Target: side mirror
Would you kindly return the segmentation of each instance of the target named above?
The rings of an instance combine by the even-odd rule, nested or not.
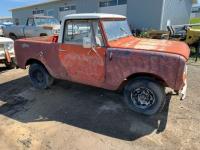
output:
[[[90,37],[84,37],[83,40],[83,48],[92,48],[92,41]]]

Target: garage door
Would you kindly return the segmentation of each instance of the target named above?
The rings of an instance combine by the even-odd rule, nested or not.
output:
[[[101,0],[99,1],[99,5],[98,12],[101,13],[109,13],[122,15],[127,16],[127,0]]]

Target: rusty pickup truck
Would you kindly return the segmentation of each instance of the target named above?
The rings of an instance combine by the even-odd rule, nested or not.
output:
[[[189,57],[190,51],[188,46],[184,43],[175,41],[142,39],[132,36],[126,17],[119,15],[91,13],[93,14],[75,14],[66,16],[62,23],[60,35],[20,39],[15,42],[15,50],[17,66],[24,69],[30,65],[29,72],[30,81],[35,88],[44,89],[49,88],[53,83],[54,79],[61,79],[115,91],[119,90],[123,90],[124,100],[131,110],[146,115],[153,115],[159,112],[163,107],[166,101],[165,88],[168,87],[181,94],[182,99],[185,99],[187,84],[187,67],[186,63]]]

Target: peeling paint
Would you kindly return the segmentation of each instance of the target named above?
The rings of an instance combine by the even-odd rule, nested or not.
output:
[[[43,63],[51,75],[55,78],[71,81],[94,86],[112,90],[117,90],[125,80],[130,76],[137,73],[150,74],[164,81],[168,87],[179,91],[184,85],[183,75],[186,59],[180,59],[181,56],[187,58],[189,54],[188,48],[183,44],[177,42],[177,45],[172,42],[162,41],[158,44],[158,41],[154,40],[140,40],[136,38],[130,37],[109,43],[109,48],[104,47],[100,48],[96,48],[96,53],[90,49],[83,48],[81,45],[65,44],[59,44],[52,41],[54,37],[52,35],[51,37],[27,39],[17,40],[15,43],[16,56],[19,68],[25,68],[27,62],[30,58],[38,60]],[[182,51],[174,52],[175,47],[182,48]],[[25,47],[21,51],[20,47]],[[46,49],[42,51],[41,49]]]

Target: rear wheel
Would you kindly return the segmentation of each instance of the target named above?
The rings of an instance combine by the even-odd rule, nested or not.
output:
[[[126,103],[130,109],[141,114],[148,115],[153,115],[161,111],[165,104],[166,98],[164,87],[152,80],[147,78],[139,78],[132,81],[125,87],[124,94],[124,98]]]
[[[36,64],[31,64],[29,70],[29,76],[32,84],[35,88],[42,89],[46,89],[48,88],[53,84],[54,80],[52,76],[50,75],[46,69],[46,68],[39,64],[35,63]]]

